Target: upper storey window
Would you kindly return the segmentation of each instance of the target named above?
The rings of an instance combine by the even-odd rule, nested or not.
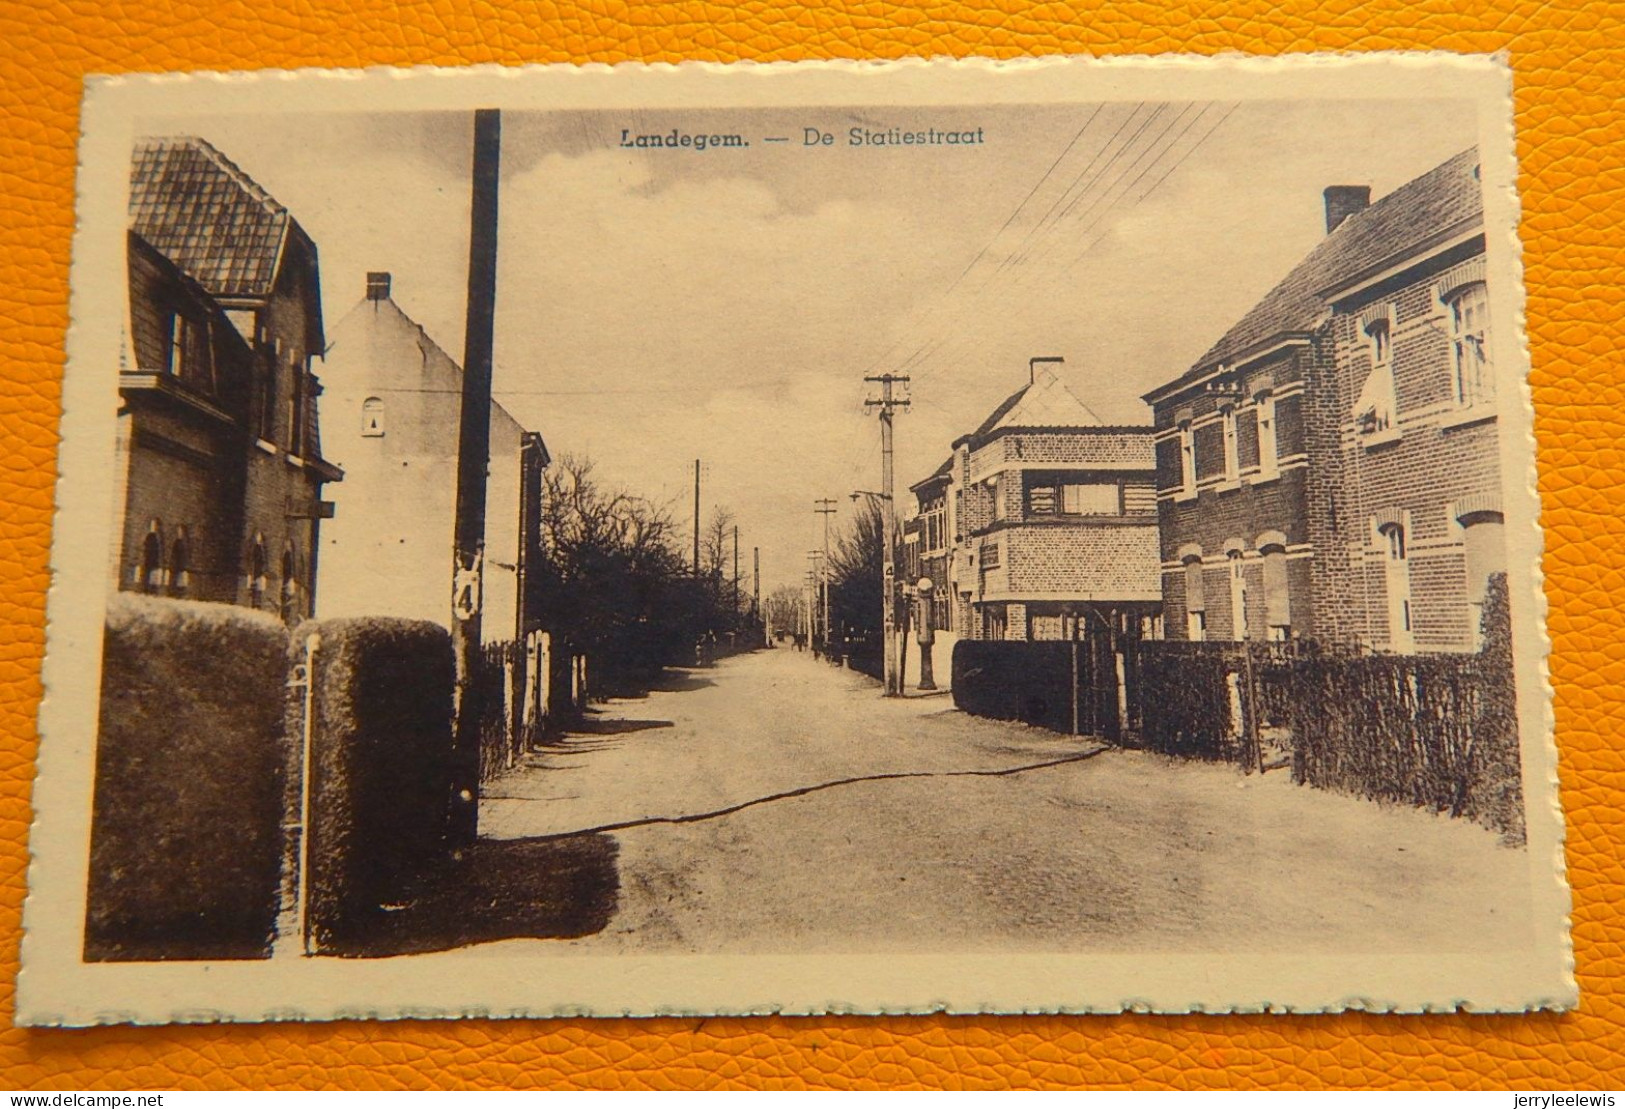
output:
[[[1487,289],[1483,282],[1474,282],[1452,292],[1447,301],[1451,337],[1452,385],[1455,401],[1464,408],[1494,400],[1495,386],[1490,344]]]
[[[1181,476],[1180,494],[1187,497],[1194,496],[1196,492],[1196,471],[1194,431],[1187,421],[1179,426],[1179,441]]]
[[[377,397],[367,397],[363,403],[362,408],[362,427],[361,434],[366,437],[383,437],[385,433],[385,408],[383,400]]]
[[[1361,330],[1370,357],[1371,367],[1352,412],[1357,429],[1363,436],[1385,436],[1396,429],[1397,406],[1392,368],[1392,318],[1387,308],[1365,314],[1361,320]]]
[[[1278,443],[1276,405],[1275,397],[1270,393],[1263,393],[1256,398],[1256,422],[1257,426],[1260,478],[1274,477],[1278,472]]]
[[[1227,406],[1221,412],[1221,419],[1223,438],[1223,450],[1224,480],[1233,482],[1239,477],[1239,440],[1236,409],[1232,406]]]

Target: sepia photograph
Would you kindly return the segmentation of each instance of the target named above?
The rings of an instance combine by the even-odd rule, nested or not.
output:
[[[1490,57],[1374,55],[1339,59],[684,67],[108,79],[87,90],[39,782],[18,1020],[30,1024],[483,1015],[1567,1008],[1574,1004],[1548,692],[1507,69]]]

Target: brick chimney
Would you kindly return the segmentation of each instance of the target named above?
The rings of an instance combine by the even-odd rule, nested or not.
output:
[[[366,280],[366,299],[373,301],[386,300],[390,298],[391,288],[391,274],[387,272],[368,272]]]
[[[1347,219],[1368,207],[1370,203],[1370,186],[1359,186],[1340,185],[1327,187],[1323,192],[1325,209],[1326,230],[1329,235]]]

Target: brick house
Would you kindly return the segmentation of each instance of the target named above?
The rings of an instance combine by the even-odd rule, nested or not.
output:
[[[312,614],[316,589],[319,522],[332,511],[321,491],[343,473],[321,456],[315,401],[321,390],[310,364],[323,348],[316,248],[288,211],[213,147],[196,137],[138,140],[132,162],[128,245],[129,313],[120,376],[118,544],[114,577],[118,587],[250,606],[279,613],[289,624]]]
[[[452,604],[452,553],[463,370],[393,299],[390,273],[369,273],[364,297],[334,327],[324,367],[323,439],[347,476],[336,496],[339,512],[324,533],[323,574],[328,585],[321,611],[324,616],[382,614],[450,624]],[[519,626],[520,580],[534,557],[520,536],[531,532],[531,549],[540,543],[535,510],[541,498],[540,474],[548,459],[540,436],[523,428],[499,403],[492,402],[484,562],[482,633],[487,641],[518,638],[531,629]]]
[[[1059,359],[1032,359],[1029,383],[1001,403],[976,430],[956,440],[947,466],[914,488],[918,505],[927,521],[940,512],[943,560],[951,610],[945,620],[960,638],[1032,640],[1081,639],[1109,631],[1108,639],[1156,636],[1160,617],[1154,459],[1151,428],[1106,426],[1067,386],[1058,373]]]
[[[1145,395],[1155,414],[1164,612],[1171,637],[1192,639],[1314,639],[1325,643],[1404,652],[1472,650],[1486,578],[1505,564],[1481,195],[1476,151],[1467,150],[1373,204],[1363,187],[1334,186],[1325,191],[1327,236],[1183,376]]]

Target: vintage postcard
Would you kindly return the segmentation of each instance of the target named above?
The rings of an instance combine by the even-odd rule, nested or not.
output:
[[[29,1025],[467,1015],[1533,1009],[1575,1004],[1549,702],[1510,102],[1504,59],[1432,55],[318,72],[93,79],[86,92],[46,684],[18,1021]]]

